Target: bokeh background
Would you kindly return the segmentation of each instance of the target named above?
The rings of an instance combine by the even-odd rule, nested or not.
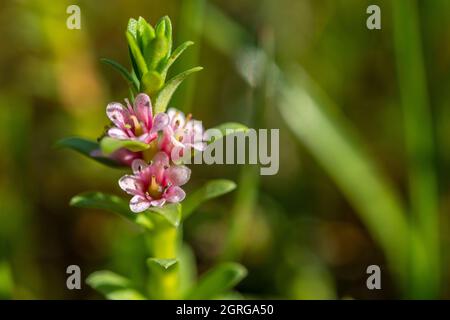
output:
[[[109,101],[119,101],[128,96],[127,85],[115,71],[99,62],[105,56],[129,66],[124,31],[129,18],[142,16],[154,24],[163,14],[172,17],[175,45],[189,39],[196,42],[178,62],[172,73],[199,64],[205,69],[187,80],[179,89],[170,105],[191,113],[209,127],[228,121],[238,121],[254,128],[280,128],[280,170],[276,176],[259,176],[257,167],[223,165],[195,166],[188,190],[211,178],[227,178],[238,182],[238,190],[206,204],[186,222],[184,238],[194,249],[199,274],[221,260],[239,261],[249,269],[249,275],[237,288],[244,297],[298,299],[450,298],[448,264],[450,192],[449,178],[450,160],[450,2],[445,0],[409,1],[313,0],[221,0],[81,1],[7,0],[0,3],[0,148],[0,298],[88,299],[101,297],[84,283],[82,291],[66,289],[66,266],[77,263],[81,268],[83,277],[96,270],[107,268],[140,282],[145,272],[145,244],[139,231],[119,217],[106,212],[69,207],[70,197],[87,189],[122,194],[116,181],[124,172],[107,168],[71,151],[55,149],[53,144],[62,137],[75,135],[94,139],[101,135],[107,122],[105,107]],[[382,269],[382,290],[368,290],[366,268],[374,263]],[[381,7],[382,30],[366,29],[367,7],[372,3]],[[81,30],[66,29],[67,5],[78,4],[81,9]]]

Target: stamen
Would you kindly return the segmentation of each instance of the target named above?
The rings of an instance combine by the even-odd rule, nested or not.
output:
[[[136,136],[139,136],[143,134],[143,131],[141,123],[138,120],[136,116],[133,115],[129,117],[132,121],[134,126],[134,132]]]
[[[148,191],[149,195],[153,198],[156,199],[160,198],[162,193],[162,189],[161,187],[156,180],[156,176],[152,175],[150,185],[149,183]]]

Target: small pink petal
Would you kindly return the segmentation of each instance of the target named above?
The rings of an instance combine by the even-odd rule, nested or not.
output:
[[[169,187],[165,193],[165,197],[168,202],[175,203],[181,202],[185,197],[186,195],[185,193],[180,187],[176,186],[171,186],[173,187]]]
[[[147,210],[150,206],[151,205],[150,201],[149,201],[143,197],[138,195],[136,195],[131,199],[129,205],[132,212],[138,213]]]
[[[170,118],[170,125],[175,129],[179,128],[184,127],[185,121],[185,117],[184,113],[176,109],[172,108],[170,108],[167,113]]]
[[[122,128],[124,127],[126,121],[127,115],[126,117],[126,112],[122,104],[115,102],[109,103],[106,109],[106,113],[108,117],[117,127]]]
[[[177,139],[176,139],[174,135],[173,135],[171,136],[170,137],[170,141],[173,145],[178,147],[183,148],[185,147],[185,145]]]
[[[142,184],[140,180],[136,177],[131,175],[125,175],[119,179],[119,185],[121,189],[128,193],[132,195],[142,194]]]
[[[148,128],[151,124],[152,118],[152,108],[151,101],[148,95],[143,93],[140,93],[140,94],[136,96],[134,104],[135,106],[135,111],[139,120],[143,121],[146,125]]]
[[[127,139],[129,138],[127,134],[122,129],[115,127],[114,128],[110,128],[108,131],[108,134],[110,137],[122,140]]]
[[[169,164],[169,158],[167,154],[163,152],[158,152],[153,158],[152,163],[153,165],[160,166],[168,166]]]
[[[175,186],[179,186],[183,185],[189,181],[191,173],[191,171],[188,167],[184,166],[172,166],[166,170],[166,173],[170,182]]]
[[[166,200],[167,199],[162,198],[161,199],[155,200],[153,200],[150,202],[151,206],[157,207],[161,207],[165,204]]]
[[[156,132],[161,130],[165,128],[169,123],[169,117],[164,113],[159,113],[154,117],[153,122],[153,126],[151,129],[152,132]]]
[[[141,157],[141,154],[138,152],[133,152],[128,150],[124,148],[121,148],[111,154],[109,158],[113,159],[122,164],[129,166],[131,165],[133,160]]]
[[[138,174],[144,169],[148,167],[148,165],[144,160],[140,159],[134,159],[131,165],[132,169],[132,170],[134,174]]]

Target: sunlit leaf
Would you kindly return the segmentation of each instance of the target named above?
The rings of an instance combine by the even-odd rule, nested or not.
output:
[[[135,213],[130,210],[128,201],[125,200],[117,196],[103,193],[99,192],[86,192],[75,196],[70,200],[70,205],[77,207],[85,208],[98,209],[109,211],[120,215],[128,220],[133,222],[149,230],[153,228],[153,222],[149,216],[150,212]]]
[[[136,40],[131,33],[127,31],[126,36],[131,53],[138,70],[135,70],[140,76],[148,72],[148,70],[147,65],[138,45]]]
[[[132,284],[129,280],[113,272],[106,270],[95,272],[88,276],[86,283],[94,289],[98,291],[104,295],[107,299],[114,300],[144,300],[145,298],[142,294],[135,290],[131,288]]]
[[[145,52],[148,47],[150,43],[155,37],[155,31],[151,25],[143,18],[139,17],[137,24],[137,28],[136,37],[138,41],[138,44],[141,50],[144,54],[144,59],[145,57]]]
[[[55,145],[58,148],[68,148],[76,151],[83,155],[84,155],[100,163],[113,167],[121,167],[122,165],[116,161],[108,157],[103,156],[99,155],[97,157],[96,152],[100,151],[99,143],[89,140],[81,138],[75,137],[68,137],[70,138],[65,138],[58,141]]]
[[[237,187],[234,181],[224,179],[210,180],[198,189],[190,193],[183,202],[183,219],[185,219],[196,209],[204,202],[208,200],[222,195],[232,191]]]
[[[142,151],[147,149],[151,146],[150,145],[145,143],[145,142],[134,140],[122,140],[116,139],[109,137],[104,137],[100,142],[100,147],[102,151],[104,154],[108,155],[119,149],[124,148],[134,152],[137,152]]]
[[[193,287],[187,294],[185,298],[198,300],[203,299],[210,299],[228,291],[242,280],[247,274],[246,268],[239,264],[235,263],[223,263],[206,272],[199,280],[196,286]]]
[[[162,89],[158,93],[156,96],[155,103],[154,102],[155,113],[165,112],[166,109],[174,92],[186,77],[195,72],[199,71],[203,69],[202,67],[196,67],[185,71],[179,74],[168,81],[166,83]]]

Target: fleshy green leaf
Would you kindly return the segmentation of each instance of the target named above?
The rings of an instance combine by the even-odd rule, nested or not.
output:
[[[230,262],[220,264],[204,274],[199,280],[196,286],[189,291],[185,298],[198,300],[203,299],[210,299],[220,295],[228,291],[243,279],[247,274],[246,268],[239,264],[235,263],[228,263]]]
[[[111,66],[122,75],[125,80],[131,85],[135,93],[138,92],[139,84],[136,80],[137,80],[126,68],[117,62],[106,58],[102,58],[101,61],[102,62],[106,64]]]
[[[130,18],[127,27],[127,31],[131,33],[131,34],[135,39],[137,36],[137,27],[138,23],[136,19],[132,18]]]
[[[232,191],[237,187],[234,181],[224,179],[210,180],[201,187],[193,192],[189,194],[183,202],[183,219],[185,219],[196,209],[204,202],[208,200],[222,195]]]
[[[136,64],[138,70],[134,70],[138,75],[142,75],[148,72],[148,70],[147,65],[138,45],[138,44],[135,38],[131,33],[127,31],[126,36],[131,53],[134,60]]]
[[[106,270],[95,272],[88,276],[86,283],[94,289],[98,291],[104,295],[107,299],[114,300],[144,300],[145,298],[143,295],[134,289],[130,288],[133,284],[128,279],[121,276],[113,272]]]
[[[194,44],[194,42],[190,41],[186,41],[176,48],[174,52],[171,55],[164,66],[162,67],[161,74],[165,76],[166,75],[169,68],[187,48]]]
[[[129,205],[127,201],[117,196],[103,193],[99,192],[87,192],[76,195],[72,198],[69,204],[76,207],[84,208],[99,209],[109,211],[120,215],[128,220],[133,222],[143,227],[148,230],[152,230],[154,224],[150,217],[148,212],[134,213],[129,209]]]
[[[182,217],[181,205],[177,203],[175,204],[168,204],[162,207],[152,207],[147,210],[153,212],[154,212],[160,215],[166,219],[173,227],[178,227],[181,221]]]
[[[155,27],[155,37],[150,43],[145,52],[145,58],[148,64],[148,68],[151,70],[156,70],[160,64],[164,63],[168,58],[170,56],[172,44],[172,28],[170,20],[166,15],[165,17],[161,18]]]
[[[154,105],[155,109],[155,113],[165,112],[169,102],[173,94],[177,88],[186,77],[195,72],[199,71],[203,69],[202,67],[195,67],[181,73],[169,80],[159,92],[156,96],[155,104]]]
[[[164,83],[164,80],[160,74],[155,71],[148,71],[142,78],[141,83],[142,91],[146,93],[150,96],[152,96],[157,92],[160,90]]]
[[[114,160],[110,158],[103,156],[94,156],[92,155],[94,151],[99,151],[100,147],[97,142],[76,137],[68,137],[70,138],[65,138],[58,141],[55,145],[58,148],[68,148],[77,151],[77,152],[86,156],[100,163],[113,167],[121,167],[121,164]]]
[[[152,258],[148,258],[147,261],[148,266],[152,268],[155,267],[156,267],[162,270],[168,270],[174,267],[175,267],[178,262],[176,259],[162,259]]]
[[[151,298],[156,299],[174,299],[178,298],[178,276],[179,264],[177,259],[162,259],[150,258],[146,260],[149,272],[149,294]]]
[[[150,43],[155,37],[155,31],[151,25],[143,18],[139,17],[137,25],[137,35],[136,37],[138,41],[138,44],[140,48],[142,53],[144,53],[144,57],[145,57],[145,53],[146,47],[147,49],[150,44]]]
[[[145,150],[149,148],[149,144],[147,144],[143,142],[135,140],[122,140],[116,139],[109,137],[105,137],[101,140],[100,145],[100,147],[103,153],[107,155],[108,155],[119,149],[124,148],[134,152],[137,152]]]

